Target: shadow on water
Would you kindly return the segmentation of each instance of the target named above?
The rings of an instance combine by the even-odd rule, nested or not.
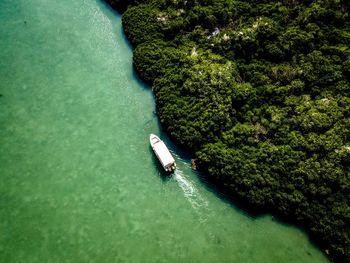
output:
[[[151,87],[142,80],[138,75],[134,69],[132,71],[132,75],[133,77],[136,81],[138,85],[144,89],[151,90]],[[126,35],[124,34],[123,34],[124,36]],[[154,96],[153,92],[152,93]],[[126,41],[128,41],[127,39]]]
[[[200,181],[206,189],[208,191],[212,193],[221,200],[231,205],[235,210],[240,210],[247,216],[251,218],[256,219],[267,214],[262,209],[252,205],[236,196],[225,188],[225,187],[221,185],[216,181],[212,179],[207,175],[201,172],[196,171],[196,174]]]
[[[148,128],[153,124],[155,123],[158,124],[158,117],[156,113],[154,112],[156,111],[153,111],[152,118],[148,120],[144,123],[144,127],[147,128]]]
[[[277,212],[275,208],[263,207],[258,207],[250,204],[246,201],[226,189],[218,182],[209,178],[206,174],[199,172],[195,172],[200,181],[207,191],[211,192],[218,198],[222,201],[228,203],[233,209],[238,210],[248,217],[254,220],[260,219],[262,217],[266,216],[270,216],[272,221],[274,221],[279,224],[288,227],[293,227],[297,228],[306,233],[308,238],[309,242],[320,249],[327,258],[327,254],[323,248],[327,245],[320,240],[320,238],[314,235],[307,230],[309,228],[302,222],[298,222],[292,217],[288,217]]]
[[[99,6],[101,10],[106,16],[112,20],[117,18],[121,18],[121,14],[119,13],[114,9],[104,0],[96,0],[97,6]],[[134,48],[129,41],[123,32],[121,35],[122,40],[123,40],[132,52],[134,50]],[[115,35],[117,31],[118,30],[114,30]],[[145,85],[144,83],[140,86],[144,86]],[[119,39],[119,36],[118,37]]]
[[[104,14],[112,20],[117,18],[115,17],[121,18],[122,15],[116,10],[111,7],[111,5],[104,0],[96,0],[97,5],[99,6]],[[122,33],[118,38],[121,38],[132,52],[134,51],[134,48],[131,43],[127,38],[123,30]],[[149,86],[140,79],[137,75],[135,71],[133,71],[133,76],[137,81],[139,85],[145,88],[149,88]],[[116,33],[117,31],[115,30],[114,32]]]
[[[111,14],[113,14],[113,17],[121,17],[121,14],[120,14],[115,10],[104,0],[95,0],[96,3],[99,8],[100,6],[100,8],[104,14],[105,14],[109,17],[111,17]],[[108,9],[108,13],[106,12]]]

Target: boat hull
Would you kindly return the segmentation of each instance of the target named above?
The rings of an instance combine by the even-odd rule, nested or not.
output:
[[[169,150],[163,141],[157,136],[151,133],[150,138],[150,144],[159,161],[163,167],[165,171],[169,172],[173,172],[176,168],[175,160],[174,159]]]

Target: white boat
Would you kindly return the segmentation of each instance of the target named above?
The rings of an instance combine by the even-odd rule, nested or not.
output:
[[[160,162],[165,170],[165,171],[170,172],[174,171],[176,168],[175,160],[174,159],[164,142],[157,136],[153,134],[150,134],[150,142],[151,146]]]

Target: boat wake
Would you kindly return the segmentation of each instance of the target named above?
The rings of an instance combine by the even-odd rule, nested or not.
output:
[[[192,207],[199,213],[199,209],[207,208],[208,204],[208,202],[202,197],[198,191],[190,181],[185,178],[183,173],[180,169],[176,169],[174,173],[174,179],[176,180],[183,191],[185,196],[189,201],[190,202]]]

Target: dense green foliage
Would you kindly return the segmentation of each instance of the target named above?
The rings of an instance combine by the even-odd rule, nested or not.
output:
[[[272,211],[304,226],[333,259],[343,262],[350,262],[350,65],[350,31],[349,2],[345,0],[195,0],[145,0],[140,3],[125,1],[131,4],[123,16],[124,31],[135,47],[134,66],[141,77],[153,87],[157,101],[157,110],[161,121],[170,136],[181,145],[194,152],[203,171],[233,194],[266,211]]]

